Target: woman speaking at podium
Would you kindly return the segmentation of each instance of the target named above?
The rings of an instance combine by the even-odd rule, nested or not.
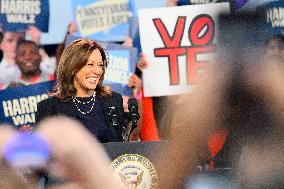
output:
[[[125,114],[123,108],[123,100],[121,95],[112,91],[109,87],[103,86],[104,75],[108,62],[108,58],[104,50],[97,42],[86,39],[80,39],[74,41],[66,47],[59,62],[56,84],[54,91],[50,94],[50,98],[44,100],[37,104],[36,123],[37,123],[47,117],[60,115],[64,115],[75,119],[79,121],[102,143],[123,141]]]

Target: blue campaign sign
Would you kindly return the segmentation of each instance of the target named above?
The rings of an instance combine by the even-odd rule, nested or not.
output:
[[[130,61],[130,51],[126,50],[108,50],[109,58],[109,64],[106,71],[105,75],[104,84],[107,85],[112,85],[112,90],[117,91],[122,94],[129,96],[131,96],[131,90],[129,90],[128,84],[128,80],[131,75],[132,75],[134,71],[132,67],[129,65]]]
[[[273,2],[269,2],[262,5],[257,8],[257,11],[260,16],[261,14],[263,25],[265,26],[264,28],[267,34],[267,39],[271,38],[274,35],[280,34],[284,35],[284,15],[283,17],[284,9],[284,2],[282,1],[275,1]]]
[[[168,0],[154,0],[156,1],[150,0],[142,0],[144,1],[138,0],[131,0],[131,5],[133,8],[134,14],[132,18],[131,18],[129,22],[130,26],[129,31],[129,35],[133,40],[133,46],[137,48],[139,53],[141,53],[142,49],[141,51],[140,38],[138,28],[138,10],[148,8],[156,8],[165,7],[166,5],[166,1]]]
[[[1,0],[0,3],[0,23],[3,27],[5,31],[24,31],[27,29],[28,25],[33,25],[40,29],[43,32],[48,32],[49,16],[49,1],[47,0],[35,0],[31,1],[15,0]]]
[[[37,110],[37,103],[44,99],[48,98],[47,92],[51,92],[54,85],[54,81],[49,81],[40,83],[37,84],[8,89],[0,91],[0,123],[7,123],[16,127],[17,128],[23,125],[34,125],[35,121],[35,113]]]
[[[106,51],[109,57],[109,65],[108,65],[104,79],[104,84],[112,86],[112,90],[126,96],[132,96],[132,91],[128,86],[128,82],[129,76],[135,72],[135,69],[137,61],[137,49],[135,48],[131,48],[121,45],[113,43],[98,41],[97,41]],[[65,47],[69,44],[74,40],[79,39],[79,37],[68,35],[70,36],[67,36]]]
[[[102,41],[123,41],[127,37],[129,28],[129,24],[128,23],[129,19],[133,14],[131,3],[129,0],[72,0],[73,14],[78,26],[79,30],[79,36]]]

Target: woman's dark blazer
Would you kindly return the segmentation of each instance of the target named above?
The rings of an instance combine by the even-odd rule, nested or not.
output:
[[[123,130],[123,126],[124,128],[126,121],[124,120],[128,117],[125,115],[128,115],[124,112],[123,105],[123,100],[121,95],[113,91],[111,95],[105,97],[97,95],[97,96],[100,100],[107,123],[110,129],[111,138],[113,142],[116,142],[123,141],[123,136],[122,138]],[[58,116],[62,115],[67,116],[72,118],[76,118],[76,116],[79,112],[78,113],[77,109],[70,108],[70,105],[73,103],[72,100],[63,101],[55,97],[52,97],[45,99],[38,103],[37,106],[37,110],[35,118],[36,120],[36,124],[43,120],[45,118],[53,116]],[[112,122],[109,116],[109,107],[112,106],[116,107],[118,111],[117,112],[119,120],[118,122],[119,124],[115,126],[112,125]]]

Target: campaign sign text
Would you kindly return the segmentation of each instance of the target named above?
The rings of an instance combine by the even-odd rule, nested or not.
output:
[[[37,103],[44,99],[48,98],[47,93],[51,91],[55,81],[47,81],[49,82],[44,82],[37,84],[15,88],[7,89],[0,91],[0,123],[7,123],[14,126],[18,128],[23,125],[34,125],[35,121],[35,114],[37,110]]]
[[[1,0],[0,3],[0,21],[5,31],[24,31],[27,29],[28,25],[33,25],[40,29],[43,32],[48,32],[49,16],[49,0]]]
[[[85,1],[79,0],[72,0],[73,11],[75,19],[78,25],[79,30],[82,37],[86,37],[91,39],[95,39],[103,41],[123,41],[127,36],[129,28],[128,19],[133,15],[131,8],[129,0],[83,0]]]
[[[145,96],[153,96],[174,95],[189,92],[192,90],[198,79],[204,72],[207,65],[212,62],[213,58],[216,53],[217,43],[215,38],[217,34],[216,29],[216,22],[218,14],[222,12],[229,12],[229,3],[218,3],[214,4],[193,5],[178,7],[173,7],[154,9],[145,9],[139,11],[139,26],[142,50],[148,60],[148,67],[143,72],[143,80]]]

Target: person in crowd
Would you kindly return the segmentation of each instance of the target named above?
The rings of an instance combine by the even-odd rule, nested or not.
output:
[[[6,85],[11,82],[13,81],[17,81],[20,75],[20,71],[16,64],[15,65],[16,48],[18,41],[23,39],[24,38],[24,34],[19,32],[4,32],[3,41],[1,45],[1,49],[3,53],[3,57],[1,62],[0,65],[0,86],[6,84]]]
[[[52,74],[46,73],[45,71],[41,71],[40,66],[41,60],[40,51],[38,46],[35,42],[27,40],[23,40],[19,41],[16,48],[15,63],[19,69],[20,71],[20,77],[16,80],[18,81],[13,81],[4,85],[1,87],[2,89],[15,87],[20,86],[29,85],[46,81],[53,80],[54,80],[54,75]]]
[[[25,85],[28,85],[42,82],[52,80],[54,79],[54,75],[41,70],[40,66],[41,62],[40,50],[38,46],[35,42],[27,40],[25,40],[18,42],[18,43],[16,51],[16,55],[15,60],[21,72],[21,77],[20,75],[19,83],[21,83]]]
[[[0,63],[0,87],[9,83],[14,82],[18,82],[21,74],[18,66],[16,65],[15,60],[16,52],[16,48],[18,41],[23,40],[25,36],[24,32],[16,32],[4,31],[4,29],[0,30],[4,32],[3,41],[1,45],[1,49],[3,53],[3,57]],[[42,62],[40,63],[41,70],[51,74],[53,74],[55,69],[55,63],[48,56],[45,52],[44,49],[40,48],[40,53]],[[26,32],[27,35],[30,36],[32,41],[39,45],[41,32],[36,27],[32,26],[30,26]]]
[[[16,63],[20,70],[20,76],[17,82],[12,82],[2,86],[2,89],[9,88],[17,87],[21,86],[30,85],[38,83],[47,81],[54,80],[54,74],[50,74],[45,72],[40,69],[41,58],[38,45],[35,42],[27,40],[23,40],[18,42],[16,49],[16,55],[15,59]],[[22,125],[19,129],[19,130],[24,131],[32,131],[33,129],[34,128],[29,125]]]
[[[2,160],[0,166],[0,175],[3,176],[0,181],[0,187],[7,189],[30,189],[37,188],[60,189],[96,188],[105,189],[121,189],[125,188],[122,183],[119,176],[112,173],[111,162],[103,148],[98,142],[96,138],[91,135],[78,121],[65,117],[57,117],[44,120],[33,134],[43,139],[47,142],[50,150],[49,162],[43,167],[48,174],[55,176],[61,180],[62,182],[52,185],[44,186],[37,180],[31,180],[26,176],[15,172],[19,171],[14,167],[10,166],[3,158],[3,150],[15,135],[17,132],[7,125],[0,125],[0,153]],[[36,162],[24,162],[26,167],[30,164],[36,164]],[[23,153],[26,149],[22,149]]]
[[[79,120],[91,133],[97,137],[100,142],[123,141],[124,128],[127,121],[127,117],[123,110],[123,102],[121,94],[111,91],[110,87],[103,86],[104,74],[108,63],[108,59],[104,50],[97,42],[86,39],[80,39],[74,41],[66,47],[60,59],[57,75],[56,84],[54,92],[50,94],[51,97],[38,103],[36,118],[36,123],[38,123],[47,117],[60,115],[62,114]],[[110,112],[115,112],[114,116],[109,116]],[[114,109],[109,108],[114,106]]]
[[[29,26],[25,33],[27,37],[28,36],[29,36],[31,41],[34,41],[40,48],[39,50],[41,57],[42,60],[40,66],[41,70],[47,72],[45,73],[54,74],[56,66],[56,63],[54,58],[53,57],[49,57],[47,53],[46,52],[43,47],[41,47],[40,43],[41,33],[39,29],[37,27],[33,26]]]

